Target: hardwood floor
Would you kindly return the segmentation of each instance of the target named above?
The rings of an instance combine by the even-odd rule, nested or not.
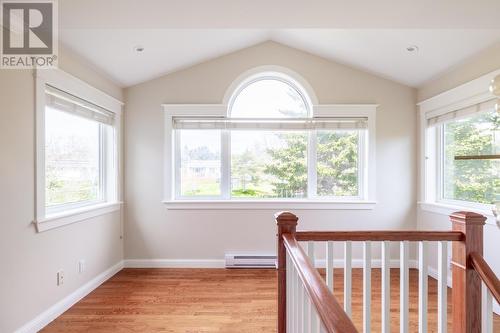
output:
[[[41,331],[44,332],[170,332],[203,333],[207,332],[230,333],[276,332],[276,272],[272,270],[179,269],[124,269],[75,305]],[[361,332],[362,306],[362,269],[354,269],[353,274],[353,320]],[[380,270],[374,269],[372,273],[372,332],[380,332]],[[391,270],[391,290],[392,332],[399,332],[399,269]],[[418,271],[410,270],[410,332],[417,332],[418,306]],[[437,290],[436,281],[429,278],[429,332],[436,332],[437,320],[436,312],[437,300]],[[342,270],[335,270],[335,295],[341,301],[343,285]],[[495,316],[494,332],[500,332],[500,316]],[[451,310],[451,294],[449,290],[449,313]],[[451,332],[451,324],[449,315],[449,332]]]

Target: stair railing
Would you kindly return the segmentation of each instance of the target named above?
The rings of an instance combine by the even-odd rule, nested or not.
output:
[[[363,318],[362,322],[363,332],[371,332],[371,292],[372,242],[381,242],[381,332],[386,333],[391,331],[390,310],[390,274],[391,263],[390,242],[399,243],[400,295],[399,313],[400,319],[400,332],[404,333],[409,332],[409,290],[410,242],[416,242],[418,246],[418,263],[419,277],[418,300],[418,333],[427,333],[428,293],[427,285],[428,277],[428,255],[430,242],[437,242],[438,276],[438,332],[447,332],[448,254],[448,242],[452,242],[452,320],[454,333],[492,332],[491,294],[498,300],[499,290],[498,280],[482,257],[484,216],[469,212],[458,212],[451,215],[452,231],[296,231],[298,218],[290,212],[276,213],[278,257],[278,333],[314,333],[319,332],[340,333],[358,332],[351,319],[352,313],[352,242],[363,242]],[[333,293],[334,266],[333,249],[336,242],[343,242],[344,298],[342,307]],[[315,242],[325,242],[326,253],[325,257],[326,279],[322,278],[315,267]],[[299,242],[307,242],[307,254],[304,250]],[[482,281],[487,287],[482,290]]]

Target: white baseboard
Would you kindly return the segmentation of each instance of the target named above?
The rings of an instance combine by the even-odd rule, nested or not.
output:
[[[363,259],[352,259],[352,268],[363,268]],[[326,259],[315,259],[315,267],[320,268],[326,268]],[[335,268],[344,268],[344,260],[340,259],[334,259],[333,266]],[[381,259],[372,259],[371,264],[371,268],[381,268]],[[390,262],[390,268],[399,268],[400,264],[399,259],[391,259]],[[418,268],[418,261],[414,260],[409,260],[408,264],[410,268]]]
[[[225,261],[218,259],[124,259],[124,268],[225,268]],[[352,268],[363,268],[363,259],[352,259]],[[315,262],[315,266],[319,268],[325,268],[326,266],[325,259],[317,259]],[[372,262],[372,268],[381,268],[381,259],[374,259]],[[343,260],[339,259],[334,259],[334,267],[339,268],[343,267]],[[390,260],[390,267],[395,268],[399,268],[399,260]],[[409,260],[409,268],[417,268],[417,260]]]
[[[221,259],[124,259],[124,267],[129,268],[225,268],[225,260]]]
[[[428,275],[437,280],[438,280],[438,270],[430,266],[428,266]],[[447,284],[451,289],[452,285],[452,278],[451,273],[448,269],[447,282]]]
[[[33,333],[37,332],[47,325],[76,303],[95,289],[118,272],[123,268],[123,261],[121,261],[100,274],[76,290],[61,300],[15,331],[15,333]]]

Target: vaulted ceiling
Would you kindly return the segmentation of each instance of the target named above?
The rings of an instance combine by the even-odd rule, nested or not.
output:
[[[475,7],[468,3],[444,1],[438,4],[424,0],[412,5],[403,5],[401,1],[382,1],[376,6],[358,1],[345,2],[335,1],[238,1],[157,1],[109,0],[105,1],[87,0],[66,0],[60,3],[60,40],[67,47],[84,58],[123,87],[130,86],[241,49],[270,40],[364,70],[410,86],[418,86],[493,44],[500,43],[500,21],[495,13],[500,13],[500,1],[488,1],[481,7],[478,0]],[[418,51],[410,52],[406,49],[411,46],[418,46]],[[138,46],[144,47],[144,51],[139,53],[134,50]]]

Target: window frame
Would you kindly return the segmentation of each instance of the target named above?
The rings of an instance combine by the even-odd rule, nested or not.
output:
[[[34,223],[38,232],[45,231],[119,210],[121,206],[120,158],[121,114],[123,103],[63,71],[58,69],[35,70],[35,91],[36,173],[35,216]],[[100,183],[101,199],[83,202],[60,204],[52,208],[46,207],[45,168],[45,127],[46,95],[45,90],[48,85],[71,94],[91,103],[98,105],[114,113],[114,122],[110,125],[99,124],[100,148]]]
[[[226,118],[230,113],[230,108],[228,104],[163,104],[165,137],[164,154],[164,202],[168,209],[279,209],[341,209],[345,210],[360,209],[375,209],[375,188],[376,170],[375,165],[376,111],[378,104],[327,104],[310,106],[310,117],[366,117],[368,121],[368,128],[366,132],[366,147],[361,147],[364,153],[359,160],[363,162],[358,171],[361,175],[359,190],[363,192],[364,196],[355,198],[339,197],[323,197],[317,196],[306,199],[257,199],[247,198],[239,199],[235,198],[230,199],[227,192],[224,197],[192,197],[180,198],[176,196],[176,190],[180,188],[176,174],[177,168],[175,154],[180,148],[176,144],[176,132],[173,128],[171,120],[175,117],[203,117]],[[221,192],[226,188],[230,188],[230,184],[221,175]],[[226,159],[222,158],[222,172],[229,167],[230,155]],[[308,149],[308,165],[313,155],[316,159],[316,154],[310,154],[312,149]],[[309,177],[308,188],[313,181]],[[315,164],[314,170],[308,169],[308,173],[315,171]],[[222,145],[224,145],[224,138],[222,138]]]
[[[420,191],[418,204],[422,210],[444,215],[449,215],[455,211],[464,210],[473,211],[489,217],[487,223],[494,223],[493,204],[485,204],[476,202],[447,199],[443,198],[443,173],[444,151],[444,137],[443,124],[429,127],[427,123],[428,119],[488,101],[496,98],[488,89],[490,83],[493,78],[500,74],[500,70],[496,70],[469,82],[416,104],[419,108],[420,146],[420,180],[419,185]]]

